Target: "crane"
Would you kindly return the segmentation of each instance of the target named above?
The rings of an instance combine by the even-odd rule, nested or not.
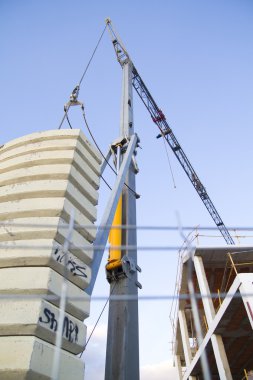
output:
[[[113,45],[118,61],[122,68],[128,62],[132,62],[132,84],[134,88],[150,114],[153,121],[157,126],[160,132],[157,136],[157,138],[163,137],[172,150],[187,176],[191,182],[212,218],[228,245],[232,245],[235,244],[230,234],[208,194],[205,188],[178,141],[167,121],[165,116],[161,110],[157,105],[138,72],[122,42],[115,32],[110,19],[106,19],[106,23],[110,32]]]

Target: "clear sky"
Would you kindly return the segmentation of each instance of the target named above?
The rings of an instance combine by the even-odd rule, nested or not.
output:
[[[252,194],[253,56],[253,2],[249,0],[194,0],[120,1],[50,0],[0,0],[0,43],[1,59],[0,82],[1,131],[0,144],[22,135],[41,130],[57,128],[63,113],[63,106],[67,101],[72,90],[79,80],[104,26],[105,17],[110,17],[125,44],[142,78],[156,101],[165,114],[176,136],[203,183],[226,225],[231,226],[252,226]],[[137,192],[142,194],[137,206],[138,225],[177,225],[175,213],[179,214],[183,225],[213,226],[212,220],[171,152],[169,152],[176,184],[174,189],[162,141],[155,138],[157,130],[140,100],[135,96],[134,107],[135,129],[141,140],[142,149],[137,156],[140,172],[137,177]],[[82,85],[79,98],[84,101],[87,119],[101,149],[105,152],[111,142],[118,136],[121,86],[121,68],[116,60],[109,36],[105,34]],[[140,306],[140,344],[141,376],[142,380],[175,378],[168,364],[171,359],[170,343],[172,339],[169,318],[170,303],[163,301],[141,301]],[[143,271],[139,278],[143,286],[140,295],[161,294],[173,294],[177,257],[177,252],[139,251],[139,263]],[[86,360],[87,380],[103,379],[104,353],[107,317],[105,313],[87,349]],[[179,233],[154,233],[141,232],[138,239],[139,245],[181,245],[182,240]],[[106,295],[109,290],[102,267],[95,290],[95,295]],[[92,326],[104,304],[94,300],[87,325]],[[78,108],[69,112],[73,127],[85,129]],[[102,183],[98,216],[103,212],[109,192]],[[224,244],[222,239],[202,239],[203,244]],[[109,181],[113,181],[110,172],[105,172]],[[240,243],[250,244],[248,240]]]

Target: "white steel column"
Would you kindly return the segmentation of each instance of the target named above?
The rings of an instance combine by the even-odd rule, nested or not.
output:
[[[211,297],[210,291],[206,276],[202,258],[194,255],[194,265],[197,277],[201,295],[204,296],[202,299],[205,314],[208,325],[208,328],[211,328],[215,314],[215,311]],[[211,340],[215,357],[218,370],[219,374],[221,380],[232,380],[232,377],[227,357],[221,335],[214,334],[211,336]]]
[[[252,293],[253,295],[253,274],[251,273],[243,273],[238,275],[239,278],[242,283],[241,284],[239,289],[241,294],[242,298],[252,329],[253,329],[253,298]]]
[[[182,371],[181,360],[180,355],[176,355],[175,360],[175,362],[178,374],[178,380],[182,380],[183,376],[182,378]]]
[[[188,368],[190,366],[192,359],[192,355],[190,345],[189,337],[186,320],[185,313],[183,310],[179,310],[179,314],[178,314],[180,329],[183,347],[185,357],[186,365]],[[194,380],[197,378],[191,375],[190,380]],[[182,369],[181,372],[182,374]]]
[[[180,329],[183,347],[185,358],[187,368],[189,366],[192,360],[191,350],[190,346],[188,330],[187,327],[185,314],[183,310],[179,310],[179,314],[178,314]]]
[[[215,310],[213,304],[212,299],[210,296],[210,291],[206,276],[202,258],[200,257],[194,256],[194,265],[198,281],[198,284],[200,289],[201,295],[206,295],[209,297],[203,297],[202,300],[204,308],[206,319],[209,327],[213,320],[215,316]]]

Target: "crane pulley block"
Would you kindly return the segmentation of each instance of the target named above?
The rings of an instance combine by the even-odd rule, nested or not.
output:
[[[158,134],[156,137],[157,139],[163,137],[164,137],[170,133],[171,133],[171,129],[170,128],[166,128],[168,129],[162,131],[162,133]]]

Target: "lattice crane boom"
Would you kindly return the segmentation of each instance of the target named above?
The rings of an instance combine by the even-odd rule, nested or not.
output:
[[[206,190],[179,143],[167,121],[165,116],[154,100],[138,72],[123,44],[112,28],[111,20],[107,19],[106,21],[111,35],[112,41],[117,58],[121,66],[123,67],[125,63],[131,61],[133,65],[132,76],[132,84],[134,88],[150,114],[153,121],[159,129],[160,133],[156,138],[163,137],[169,145],[182,167],[198,194],[212,218],[227,244],[233,245],[234,242],[230,234],[209,196]]]

